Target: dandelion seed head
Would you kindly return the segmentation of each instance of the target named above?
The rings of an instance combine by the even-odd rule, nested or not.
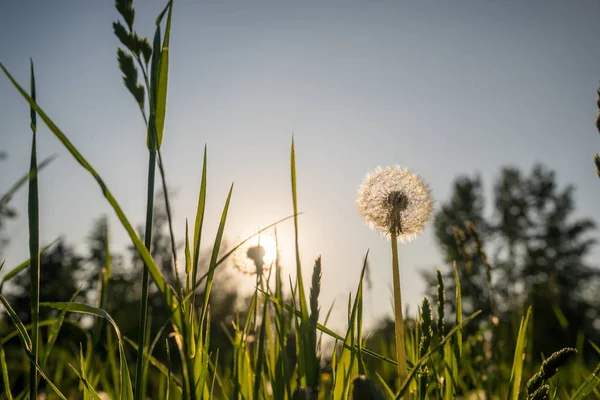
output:
[[[360,213],[370,227],[380,231],[388,237],[394,232],[401,242],[407,242],[413,239],[422,232],[427,222],[432,218],[433,204],[430,187],[418,176],[414,174],[407,168],[399,166],[390,166],[385,168],[378,167],[375,171],[367,175],[359,189],[357,201]]]

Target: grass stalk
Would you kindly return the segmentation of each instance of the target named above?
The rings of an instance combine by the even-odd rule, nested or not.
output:
[[[144,380],[143,378],[144,362],[145,357],[144,352],[145,347],[148,304],[149,270],[144,263],[142,278],[142,290],[138,330],[138,346],[136,368],[135,392],[136,400],[139,399],[142,392]],[[147,198],[146,220],[144,242],[146,249],[151,253],[154,193],[154,188],[156,164],[156,151],[150,149],[149,154],[148,187]]]
[[[35,365],[38,361],[39,347],[39,307],[40,285],[40,270],[39,229],[39,207],[37,169],[37,151],[36,134],[37,130],[36,115],[36,111],[30,107],[32,138],[32,143],[29,179],[28,212],[30,264],[30,289],[31,309],[32,331],[31,335],[32,349],[32,362],[30,366],[29,384],[30,388],[30,400],[36,400],[38,397],[38,373]],[[33,61],[31,61],[31,96],[34,102],[36,98],[34,70]]]

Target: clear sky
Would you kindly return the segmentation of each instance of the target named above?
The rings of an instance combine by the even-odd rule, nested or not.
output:
[[[370,248],[373,287],[364,304],[368,322],[391,313],[391,275],[389,243],[366,226],[357,213],[355,197],[364,174],[379,165],[404,164],[429,182],[438,205],[449,197],[452,182],[459,174],[480,172],[488,186],[502,165],[515,165],[528,170],[537,160],[557,171],[560,184],[574,183],[579,214],[597,218],[600,186],[591,157],[600,150],[600,141],[594,125],[600,64],[599,1],[381,1],[205,1],[179,0],[174,5],[171,44],[170,83],[163,151],[173,202],[177,239],[183,239],[185,218],[194,218],[201,172],[201,155],[204,144],[208,146],[208,218],[204,237],[212,240],[229,185],[236,182],[225,235],[233,241],[245,231],[263,226],[292,213],[289,171],[289,148],[293,132],[296,142],[300,217],[300,243],[305,277],[318,253],[323,255],[322,309],[337,301],[332,327],[342,327],[348,293],[355,291],[363,256]],[[138,224],[144,221],[147,160],[144,126],[133,99],[123,86],[116,59],[117,42],[110,24],[119,17],[111,1],[0,1],[0,60],[22,84],[28,85],[30,56],[35,62],[39,103],[102,175],[131,220]],[[124,249],[127,238],[92,179],[43,126],[39,133],[39,157],[57,153],[59,157],[40,177],[42,241],[47,243],[63,233],[71,243],[82,246],[95,218],[106,211],[111,217],[115,250]],[[29,108],[5,78],[0,76],[0,146],[10,157],[0,164],[0,193],[28,169],[30,148]],[[439,268],[441,259],[430,228],[415,241],[400,247],[403,296],[414,311],[425,289],[418,270]],[[6,257],[9,268],[27,257],[26,190],[13,199],[21,217],[8,227],[12,242]],[[164,1],[136,1],[136,26],[141,35],[153,36],[153,20],[164,5]],[[287,270],[293,276],[290,223],[280,227]],[[250,280],[238,286],[252,288]]]

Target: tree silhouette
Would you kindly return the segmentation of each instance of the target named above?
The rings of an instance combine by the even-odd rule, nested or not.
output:
[[[480,177],[461,177],[455,181],[452,195],[436,215],[435,230],[437,240],[449,265],[455,261],[460,279],[464,309],[467,314],[481,308],[483,316],[502,323],[511,322],[511,313],[522,314],[527,305],[533,305],[533,355],[547,354],[568,345],[574,346],[578,335],[582,333],[589,337],[597,333],[593,325],[598,316],[590,290],[598,278],[598,271],[588,264],[586,258],[595,243],[588,235],[596,228],[594,222],[587,218],[575,218],[574,190],[572,186],[559,187],[554,172],[538,164],[527,175],[513,167],[503,168],[493,187],[493,198],[490,203],[491,213],[487,211],[483,187]],[[435,288],[435,281],[431,274],[426,274],[433,295]],[[453,290],[451,272],[447,272],[448,290]],[[455,308],[453,295],[447,297],[450,307]]]

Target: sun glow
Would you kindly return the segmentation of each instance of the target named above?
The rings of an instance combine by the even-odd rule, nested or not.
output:
[[[267,232],[264,232],[252,237],[236,250],[233,261],[236,268],[245,273],[250,274],[256,274],[258,268],[265,272],[269,270],[277,258],[277,243],[274,235]],[[240,240],[241,241],[255,233],[251,232],[243,236]]]

